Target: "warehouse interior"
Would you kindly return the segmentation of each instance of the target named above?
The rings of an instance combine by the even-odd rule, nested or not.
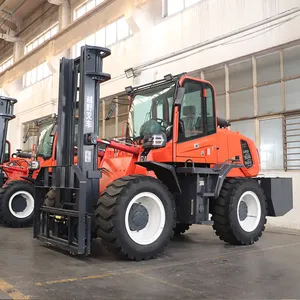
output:
[[[210,226],[193,225],[191,229],[175,239],[163,254],[150,261],[134,262],[119,260],[106,251],[100,241],[96,240],[91,257],[83,259],[42,246],[32,238],[32,228],[10,228],[0,223],[0,299],[164,299],[168,297],[192,299],[297,299],[300,295],[299,283],[300,277],[298,251],[300,247],[300,200],[300,69],[300,0],[262,0],[256,1],[234,0],[0,0],[0,96],[14,98],[18,101],[14,106],[14,118],[9,121],[7,136],[12,153],[17,150],[30,155],[39,142],[40,124],[59,113],[59,89],[62,58],[75,59],[81,55],[82,47],[86,45],[110,48],[112,54],[103,60],[103,70],[111,75],[111,79],[100,84],[98,132],[101,139],[123,139],[127,133],[130,99],[124,89],[129,86],[138,86],[163,79],[168,74],[176,75],[186,72],[188,76],[210,82],[215,90],[216,116],[230,121],[229,130],[240,133],[255,142],[260,161],[259,177],[291,178],[292,186],[293,209],[280,217],[267,216],[266,232],[258,243],[249,247],[225,245],[214,236]]]

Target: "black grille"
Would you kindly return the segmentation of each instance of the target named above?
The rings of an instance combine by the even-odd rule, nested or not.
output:
[[[247,169],[251,168],[253,166],[253,162],[250,149],[247,142],[243,140],[241,140],[241,145],[243,158],[244,164]]]

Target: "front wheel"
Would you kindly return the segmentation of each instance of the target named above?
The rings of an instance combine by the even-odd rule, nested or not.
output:
[[[34,196],[33,198],[34,191],[33,184],[29,182],[20,180],[15,180],[17,181],[12,181],[7,184],[1,189],[0,196],[0,220],[8,226],[13,227],[24,227],[32,225],[34,209]]]
[[[97,233],[109,250],[118,255],[124,255],[133,260],[144,260],[152,258],[156,256],[163,251],[173,234],[173,230],[176,224],[176,214],[174,201],[172,196],[166,187],[158,180],[154,178],[146,176],[128,176],[116,180],[107,187],[102,194],[98,202],[96,210],[96,219]]]
[[[230,179],[225,180],[219,197],[215,201],[213,209],[213,218],[214,223],[213,227],[217,235],[222,240],[228,243],[236,245],[249,245],[259,240],[265,228],[266,220],[266,198],[262,189],[258,183],[252,179]]]

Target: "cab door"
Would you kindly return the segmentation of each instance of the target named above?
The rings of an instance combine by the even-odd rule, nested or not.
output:
[[[181,104],[179,114],[179,120],[178,139],[176,147],[176,162],[184,162],[190,159],[197,163],[215,163],[217,160],[216,126],[215,108],[214,99],[214,94],[212,86],[208,83],[187,78],[183,84],[185,91],[182,103]]]

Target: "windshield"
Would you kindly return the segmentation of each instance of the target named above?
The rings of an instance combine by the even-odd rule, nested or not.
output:
[[[163,132],[167,133],[166,130],[171,124],[172,120],[172,111],[174,98],[175,83],[171,84],[170,83],[163,85],[143,91],[135,95],[134,99],[130,108],[129,117],[128,124],[129,122],[129,133],[130,137],[137,138],[142,137],[146,134],[153,134]]]
[[[54,134],[53,136],[52,132],[54,124],[52,123],[48,123],[40,125],[40,130],[39,128],[40,134],[38,140],[37,152],[37,156],[39,156],[45,159],[50,158],[52,155],[52,147],[54,138]]]

